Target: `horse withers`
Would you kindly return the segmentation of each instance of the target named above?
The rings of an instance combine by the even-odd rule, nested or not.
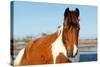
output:
[[[74,10],[69,10],[69,8],[65,9],[64,15],[64,19],[63,24],[59,27],[57,31],[51,34],[43,36],[34,40],[31,40],[26,47],[22,49],[16,58],[14,62],[15,65],[27,65],[42,64],[49,64],[64,63],[70,62],[70,59],[68,58],[75,57],[77,55],[78,51],[78,39],[80,27],[79,20],[79,9],[77,8]]]

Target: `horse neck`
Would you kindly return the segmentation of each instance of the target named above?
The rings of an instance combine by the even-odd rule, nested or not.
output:
[[[57,55],[58,57],[61,52],[64,56],[68,57],[67,56],[66,53],[66,49],[62,41],[62,37],[63,27],[61,24],[60,29],[59,27],[57,32],[58,36],[56,40],[52,43],[52,51],[53,59],[53,63],[56,63]]]

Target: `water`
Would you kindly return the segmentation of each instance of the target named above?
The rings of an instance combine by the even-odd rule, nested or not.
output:
[[[80,54],[80,58],[79,62],[85,62],[88,61],[86,62],[91,61],[97,61],[97,54],[95,53],[93,54]]]
[[[79,56],[80,54],[79,58],[79,62],[84,62],[93,61],[97,61],[97,44],[80,44],[79,47]]]

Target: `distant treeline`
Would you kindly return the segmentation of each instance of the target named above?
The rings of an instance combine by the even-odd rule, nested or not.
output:
[[[85,40],[79,40],[79,44],[97,44],[97,40],[95,39],[93,39],[89,40],[91,39],[87,39]],[[33,39],[24,39],[22,40],[14,40],[14,42],[28,42]]]
[[[27,42],[33,39],[35,39],[42,36],[49,35],[47,33],[44,33],[40,34],[36,36],[28,36],[21,38],[14,38],[13,41],[16,42]],[[79,39],[79,44],[96,44],[97,42],[97,38],[92,39],[88,38],[89,39]]]

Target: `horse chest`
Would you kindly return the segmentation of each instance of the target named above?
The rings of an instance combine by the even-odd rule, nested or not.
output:
[[[67,58],[66,52],[67,54],[64,44],[62,42],[62,37],[60,36],[59,35],[58,39],[56,39],[54,43],[52,45],[52,50],[53,62],[55,65],[56,61],[56,57],[61,53],[65,55]]]

